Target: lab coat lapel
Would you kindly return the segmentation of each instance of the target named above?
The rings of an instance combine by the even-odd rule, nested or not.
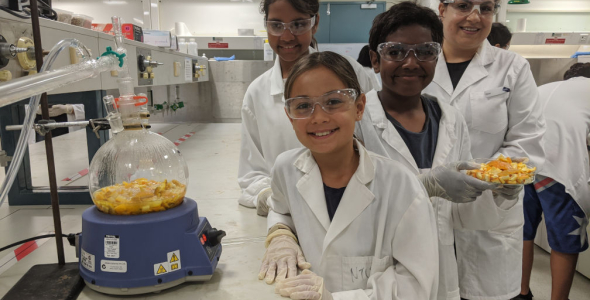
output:
[[[330,221],[327,209],[321,174],[318,166],[310,151],[306,151],[295,161],[294,166],[304,173],[297,183],[296,187],[302,197],[327,232],[330,225]]]
[[[439,123],[439,129],[437,143],[434,157],[432,167],[435,167],[444,164],[452,148],[454,147],[457,140],[457,136],[455,131],[455,127],[456,119],[454,114],[450,111],[451,107],[447,104],[437,100],[441,109],[442,113],[441,119]]]
[[[281,66],[280,65],[279,57],[278,54],[273,67],[270,76],[270,94],[271,96],[282,95],[284,91],[284,84],[282,76]],[[283,100],[284,102],[284,98],[283,96]]]
[[[486,66],[494,61],[493,53],[489,51],[488,46],[491,47],[491,46],[487,40],[484,41],[478,51],[465,71],[453,93],[452,92],[450,103],[461,94],[466,89],[482,79],[488,76],[488,72]]]
[[[384,141],[396,151],[413,167],[415,172],[419,175],[419,170],[415,161],[406,144],[394,126],[387,118],[376,91],[371,91],[374,95],[367,95],[367,105],[370,116],[374,126],[382,131],[381,134]]]
[[[373,180],[375,175],[375,168],[370,158],[366,149],[357,141],[356,141],[360,156],[358,168],[350,180],[344,193],[325,238],[323,248],[324,255],[327,248],[333,240],[353,222],[375,198],[374,194],[368,189],[367,184]]]
[[[445,91],[447,95],[446,99],[450,99],[450,97],[453,93],[453,88],[449,73],[447,67],[445,58],[443,53],[441,52],[438,59],[435,71],[435,75],[433,79],[433,83],[437,84],[441,89]]]

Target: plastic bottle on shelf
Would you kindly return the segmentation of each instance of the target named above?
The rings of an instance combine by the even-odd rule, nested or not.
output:
[[[189,39],[188,48],[188,54],[196,56],[198,56],[198,45],[193,37]]]
[[[178,41],[179,52],[184,53],[188,53],[188,44],[185,39],[186,38],[179,38]]]
[[[274,53],[269,43],[268,44],[268,39],[265,39],[264,47],[264,61],[273,61],[273,55]]]

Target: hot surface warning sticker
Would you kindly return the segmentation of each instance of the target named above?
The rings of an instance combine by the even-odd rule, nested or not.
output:
[[[165,262],[154,264],[154,275],[158,276],[161,275],[167,274],[167,273],[176,271],[181,269],[181,258],[179,249],[174,251],[170,252],[167,253],[167,259]]]
[[[169,252],[167,255],[168,259],[167,262],[169,263],[170,267],[170,271],[176,271],[181,269],[181,265],[180,252],[179,250],[175,250],[177,251]]]
[[[104,256],[107,258],[119,258],[120,256],[120,240],[118,235],[105,235],[104,240]]]
[[[161,262],[163,263],[154,264],[154,275],[158,276],[159,275],[163,275],[169,272],[170,268],[168,262]]]

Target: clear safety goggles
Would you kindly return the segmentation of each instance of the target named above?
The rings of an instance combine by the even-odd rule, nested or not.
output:
[[[282,22],[278,21],[265,21],[265,27],[268,33],[274,36],[281,36],[287,28],[288,28],[293,35],[300,35],[305,33],[311,30],[311,29],[315,24],[316,16],[311,17],[313,18],[297,20],[287,23]]]
[[[501,5],[496,3],[492,0],[484,1],[458,0],[446,0],[442,3],[448,4],[454,9],[461,15],[466,16],[470,15],[473,11],[477,10],[481,16],[490,17],[498,13],[500,6]]]
[[[319,104],[326,113],[331,114],[346,111],[350,108],[357,98],[358,92],[354,89],[349,88],[347,89],[334,90],[318,97],[298,97],[290,98],[285,101],[285,108],[290,118],[295,119],[305,119],[311,117],[317,104]]]
[[[415,57],[420,61],[433,61],[437,59],[441,51],[441,47],[439,43],[435,42],[428,42],[420,44],[410,45],[402,43],[396,42],[386,42],[378,45],[377,50],[381,57],[386,60],[391,61],[401,61],[405,60],[411,50],[413,52]]]

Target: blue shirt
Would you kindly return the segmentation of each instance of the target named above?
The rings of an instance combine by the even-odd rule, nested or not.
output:
[[[413,132],[406,129],[394,118],[386,112],[385,113],[387,118],[395,127],[411,153],[419,169],[427,169],[432,167],[434,156],[436,149],[440,119],[442,114],[440,107],[436,101],[430,96],[422,94],[421,99],[426,116],[426,120],[422,131],[418,133]]]

